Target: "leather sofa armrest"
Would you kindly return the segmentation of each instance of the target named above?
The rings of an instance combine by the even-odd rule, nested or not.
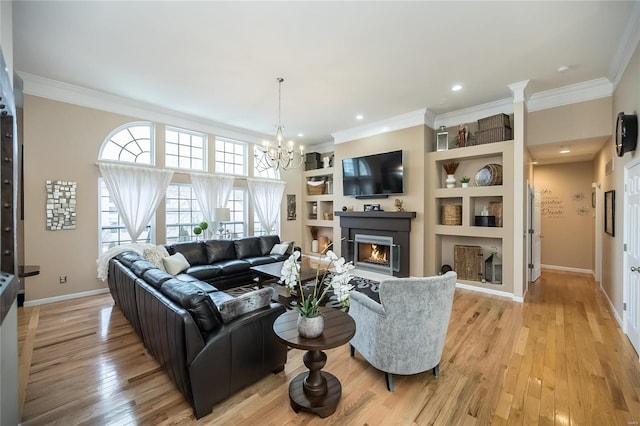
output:
[[[213,405],[223,400],[236,391],[254,382],[270,372],[280,368],[286,363],[287,347],[278,341],[273,330],[273,321],[286,310],[283,305],[274,302],[267,307],[248,313],[225,324],[207,336],[205,346],[188,367],[194,398],[194,414],[199,418],[211,412]]]

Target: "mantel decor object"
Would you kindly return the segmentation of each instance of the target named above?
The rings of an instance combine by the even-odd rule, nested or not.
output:
[[[447,131],[445,126],[444,125],[439,127],[439,129],[436,135],[436,150],[439,151],[444,151],[448,149],[448,143],[449,145],[448,136],[448,131]]]

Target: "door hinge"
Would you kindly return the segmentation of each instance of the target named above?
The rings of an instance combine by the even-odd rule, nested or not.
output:
[[[623,304],[623,311],[626,311],[627,309],[627,305],[625,301]]]
[[[625,242],[623,245],[623,251],[625,251],[626,253],[627,249],[627,245]]]
[[[531,269],[535,268],[534,267],[534,265],[530,263],[529,265],[528,263],[528,268]]]
[[[534,233],[534,229],[529,229],[528,232],[529,234],[533,234]]]

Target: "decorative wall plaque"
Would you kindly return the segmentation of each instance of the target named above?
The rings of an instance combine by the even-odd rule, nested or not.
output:
[[[46,230],[56,231],[63,230],[76,229],[76,196],[77,182],[65,181],[54,181],[46,180],[47,195],[46,206]]]

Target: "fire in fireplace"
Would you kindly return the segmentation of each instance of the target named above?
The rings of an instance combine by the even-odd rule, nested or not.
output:
[[[393,238],[389,237],[359,234],[356,234],[354,240],[354,265],[357,267],[387,274],[393,276],[394,264],[398,263],[399,253],[394,253],[394,249]]]

